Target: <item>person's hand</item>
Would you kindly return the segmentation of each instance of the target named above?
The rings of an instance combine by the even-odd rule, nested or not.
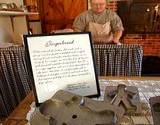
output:
[[[122,45],[122,43],[118,42],[119,43],[115,43],[118,45]]]
[[[118,41],[120,40],[113,39],[112,42],[118,45],[120,45],[122,44]]]

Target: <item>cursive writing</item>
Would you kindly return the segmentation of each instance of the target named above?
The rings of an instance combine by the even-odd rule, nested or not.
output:
[[[55,46],[56,47],[60,45],[62,45],[73,44],[74,42],[74,40],[70,41],[64,41],[64,40],[60,42],[57,42],[49,40],[49,41],[46,42],[45,47]]]

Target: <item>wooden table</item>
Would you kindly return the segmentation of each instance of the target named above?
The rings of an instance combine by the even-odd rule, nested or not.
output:
[[[34,97],[33,92],[30,92],[26,97],[20,104],[10,115],[5,121],[3,125],[25,125],[27,124],[26,115],[30,109],[30,104],[35,100]],[[100,80],[153,80],[160,81],[160,77],[100,77]]]
[[[28,121],[26,120],[26,116],[28,112],[30,109],[30,105],[35,99],[33,93],[34,92],[30,92],[25,98],[17,107],[9,116],[4,122],[3,125],[23,125],[27,124]]]

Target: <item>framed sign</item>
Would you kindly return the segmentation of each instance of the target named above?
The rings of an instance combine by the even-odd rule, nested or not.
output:
[[[36,96],[36,100],[37,104],[39,104],[49,99],[59,90],[65,90],[83,96],[95,97],[100,95],[99,85],[95,69],[93,54],[93,50],[91,42],[91,36],[89,32],[81,33],[77,33],[61,33],[49,35],[24,35],[25,48],[27,52],[27,61],[29,65],[29,70],[31,74],[30,75],[33,81],[34,85],[34,91]]]

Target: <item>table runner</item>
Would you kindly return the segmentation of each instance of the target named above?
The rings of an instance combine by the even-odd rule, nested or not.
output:
[[[115,77],[115,80],[112,76],[112,78],[108,77],[109,78],[105,77],[107,78],[101,78],[99,81],[100,85],[101,95],[99,98],[93,98],[94,100],[103,101],[104,101],[104,98],[105,88],[109,86],[117,86],[120,84],[124,84],[128,86],[135,86],[138,88],[140,99],[141,104],[143,104],[142,107],[142,113],[138,114],[129,114],[124,115],[121,125],[154,125],[152,116],[149,103],[149,98],[152,97],[156,96],[160,96],[160,78],[158,79],[153,80],[145,79],[145,77],[143,77],[143,80],[141,77],[133,78],[127,78],[129,79]],[[36,108],[35,106],[35,102],[32,102],[30,106],[31,107],[26,116],[27,120],[30,121],[30,119]],[[29,123],[26,125],[30,125]]]
[[[135,80],[131,79],[133,80],[127,79],[129,80],[119,79],[116,80],[112,79],[100,79],[99,81],[100,85],[101,95],[99,99],[95,98],[95,100],[99,100],[100,101],[104,100],[105,87],[106,88],[108,86],[118,86],[118,84],[124,84],[128,86],[136,86],[138,89],[141,103],[145,104],[146,110],[140,115],[132,115],[128,117],[134,124],[132,125],[154,125],[152,116],[149,103],[149,100],[151,97],[160,96],[160,78],[156,80],[148,80],[143,79],[143,81],[140,77],[140,79]]]

